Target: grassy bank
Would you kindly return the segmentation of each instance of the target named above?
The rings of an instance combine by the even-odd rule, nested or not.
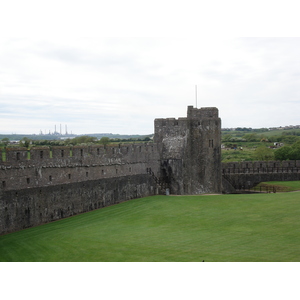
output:
[[[294,193],[241,195],[173,196],[156,196],[132,200],[116,205],[11,234],[0,236],[0,261],[203,261],[300,261],[300,236],[299,232],[300,220],[299,216],[300,210],[299,192]]]
[[[257,185],[254,189],[255,190],[260,191],[279,192],[283,192],[300,191],[300,181],[272,181],[268,182],[262,182]]]

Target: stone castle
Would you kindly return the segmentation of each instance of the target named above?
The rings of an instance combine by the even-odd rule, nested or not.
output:
[[[219,117],[217,108],[195,108],[189,105],[186,118],[178,118],[156,119],[154,123],[155,131],[153,143],[124,144],[104,146],[100,145],[64,147],[53,147],[16,148],[6,149],[5,161],[0,160],[0,235],[49,222],[125,201],[130,199],[166,193],[181,195],[194,195],[206,193],[236,193],[250,188],[263,181],[282,181],[300,180],[300,161],[267,161],[221,163],[221,121]]]
[[[0,234],[8,233],[114,204],[135,198],[167,193],[182,195],[187,194],[222,193],[221,144],[221,121],[219,117],[217,108],[196,108],[188,106],[187,117],[179,118],[155,119],[154,143],[126,144],[103,146],[98,145],[66,147],[34,147],[29,150],[25,148],[16,148],[6,149],[6,160],[0,162]]]

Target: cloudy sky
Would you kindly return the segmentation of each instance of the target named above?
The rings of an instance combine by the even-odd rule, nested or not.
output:
[[[197,84],[197,107],[218,107],[223,127],[248,127],[257,128],[300,124],[299,112],[300,96],[300,38],[286,37],[281,38],[273,37],[268,38],[204,36],[196,35],[185,37],[111,37],[103,36],[82,38],[72,35],[53,38],[49,38],[42,35],[29,36],[22,34],[18,38],[15,31],[13,35],[0,38],[0,133],[26,133],[53,132],[56,124],[58,132],[60,123],[64,134],[66,124],[69,131],[77,134],[92,133],[147,134],[154,133],[153,123],[155,118],[185,117],[188,104],[196,106],[195,88]]]

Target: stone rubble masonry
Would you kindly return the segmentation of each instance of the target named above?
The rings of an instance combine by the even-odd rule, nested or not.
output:
[[[218,108],[203,108],[199,109],[188,106],[187,118],[178,118],[156,119],[154,123],[155,127],[154,142],[103,146],[99,145],[64,147],[34,147],[29,150],[25,148],[6,148],[6,161],[0,161],[0,234],[8,233],[99,208],[136,198],[165,193],[167,187],[171,194],[186,194],[221,193],[222,189],[221,158],[221,121],[218,116]]]
[[[218,108],[203,108],[199,109],[188,106],[187,118],[182,118],[176,119],[172,118],[166,119],[155,119],[155,132],[154,141],[158,146],[158,151],[160,155],[161,169],[161,176],[170,186],[171,193],[176,194],[191,194],[214,193],[221,193],[222,189],[221,160],[221,120],[218,116]]]

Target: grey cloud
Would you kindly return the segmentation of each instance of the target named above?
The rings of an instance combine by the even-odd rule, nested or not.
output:
[[[0,50],[0,103],[2,107],[2,115],[17,116],[30,126],[31,119],[35,126],[39,122],[70,122],[79,129],[87,132],[89,127],[118,132],[127,133],[134,129],[153,132],[153,119],[157,117],[174,117],[185,116],[186,106],[194,104],[194,85],[198,84],[199,100],[200,106],[218,106],[224,123],[229,127],[244,126],[254,127],[265,126],[266,122],[289,122],[296,119],[299,96],[298,84],[300,67],[298,57],[299,39],[263,39],[249,38],[230,40],[223,48],[221,42],[211,45],[199,39],[199,44],[183,39],[79,39],[61,43],[41,41],[15,40],[3,45]],[[293,107],[289,117],[280,113],[285,111],[284,101]],[[38,115],[43,117],[37,120]]]

